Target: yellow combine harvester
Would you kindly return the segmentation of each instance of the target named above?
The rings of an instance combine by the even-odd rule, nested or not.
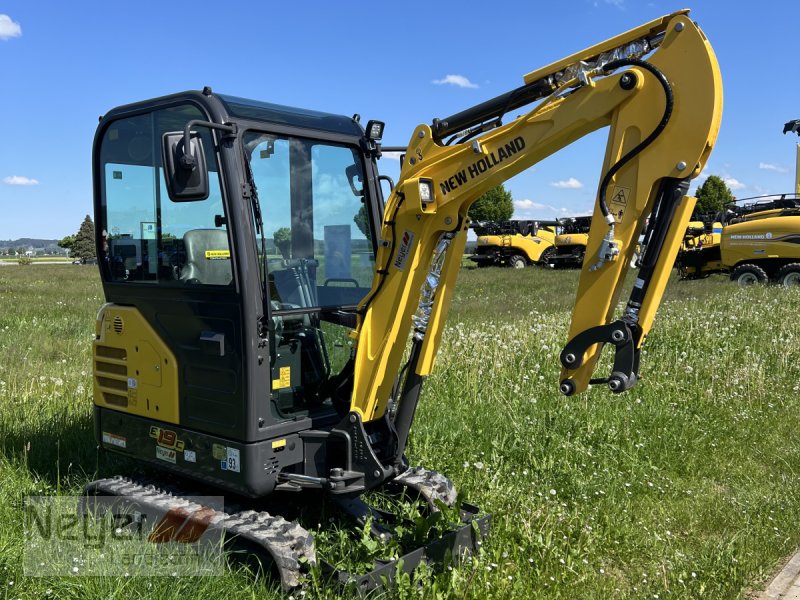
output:
[[[580,217],[571,217],[559,219],[559,232],[554,241],[555,252],[552,258],[552,265],[557,268],[581,268],[586,254],[592,220],[592,216],[582,216]]]
[[[470,258],[478,267],[495,266],[506,266],[521,270],[529,265],[550,266],[555,252],[554,242],[558,223],[554,221],[532,221],[516,220],[501,222],[478,222],[471,226],[478,236],[476,250]]]
[[[796,193],[740,199],[729,205],[717,221],[691,221],[676,262],[681,278],[686,279],[704,278],[713,273],[729,273],[732,280],[742,285],[748,285],[773,281],[786,285],[800,285],[800,197]]]
[[[796,193],[764,196],[741,199],[727,205],[722,213],[701,221],[694,221],[689,224],[676,264],[682,279],[694,279],[706,277],[713,273],[729,273],[732,280],[743,286],[774,281],[786,286],[800,285],[800,167],[796,176]],[[800,134],[800,120],[788,122],[784,127],[784,133],[793,132]],[[800,164],[800,146],[798,146],[798,161]]]

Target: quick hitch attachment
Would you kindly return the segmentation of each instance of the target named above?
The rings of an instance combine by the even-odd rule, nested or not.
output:
[[[591,384],[606,383],[613,393],[621,393],[635,386],[638,380],[639,356],[639,351],[636,347],[633,333],[630,326],[621,319],[608,324],[590,328],[582,332],[569,341],[560,355],[560,361],[566,369],[575,370],[583,365],[585,352],[594,344],[613,344],[615,348],[614,362],[611,375],[607,378],[589,380]],[[563,395],[570,396],[575,393],[576,385],[572,379],[568,378],[561,381],[560,390]]]

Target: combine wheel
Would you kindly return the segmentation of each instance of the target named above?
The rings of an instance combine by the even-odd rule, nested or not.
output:
[[[554,263],[553,258],[556,254],[556,249],[552,246],[543,251],[540,257],[539,261],[539,265],[549,268],[554,268]]]
[[[779,270],[777,277],[778,282],[785,287],[792,287],[800,285],[800,263],[792,263],[787,265],[786,265]]]
[[[752,264],[744,264],[735,268],[731,275],[731,280],[736,282],[739,286],[746,286],[767,283],[769,278],[764,270],[759,266]]]
[[[527,265],[527,261],[523,256],[519,255],[515,255],[510,258],[509,263],[510,266],[515,269],[524,269]]]

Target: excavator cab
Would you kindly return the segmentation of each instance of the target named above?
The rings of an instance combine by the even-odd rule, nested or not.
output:
[[[105,447],[143,458],[153,464],[196,477],[199,471],[216,484],[249,495],[262,495],[276,486],[277,471],[295,468],[305,473],[299,432],[335,424],[349,405],[348,375],[356,307],[372,286],[378,225],[383,204],[376,166],[379,148],[375,135],[383,126],[364,128],[354,119],[217,95],[208,90],[188,92],[121,107],[104,116],[97,131],[94,158],[98,254],[107,304],[98,316],[98,338],[95,343],[95,379],[98,438]],[[169,429],[188,451],[161,452],[151,428]],[[250,464],[271,464],[266,478]]]

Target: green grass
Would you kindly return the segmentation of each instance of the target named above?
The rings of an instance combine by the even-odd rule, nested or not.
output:
[[[409,449],[412,462],[447,473],[470,502],[493,514],[492,531],[480,555],[461,567],[426,578],[420,591],[408,581],[385,597],[522,598],[743,598],[800,544],[800,458],[796,433],[800,424],[800,378],[797,309],[800,291],[774,287],[736,288],[723,278],[671,283],[642,360],[642,382],[625,395],[612,395],[601,385],[576,398],[559,396],[557,356],[565,340],[578,273],[543,270],[463,269],[435,371],[425,387]],[[131,467],[97,453],[92,435],[90,346],[97,309],[103,300],[95,268],[0,268],[0,588],[3,598],[87,598],[227,598],[280,597],[275,587],[237,568],[215,578],[25,578],[22,573],[22,498],[27,495],[78,493],[85,481]],[[335,592],[313,583],[304,597],[337,597]],[[337,532],[321,535],[336,540]]]

